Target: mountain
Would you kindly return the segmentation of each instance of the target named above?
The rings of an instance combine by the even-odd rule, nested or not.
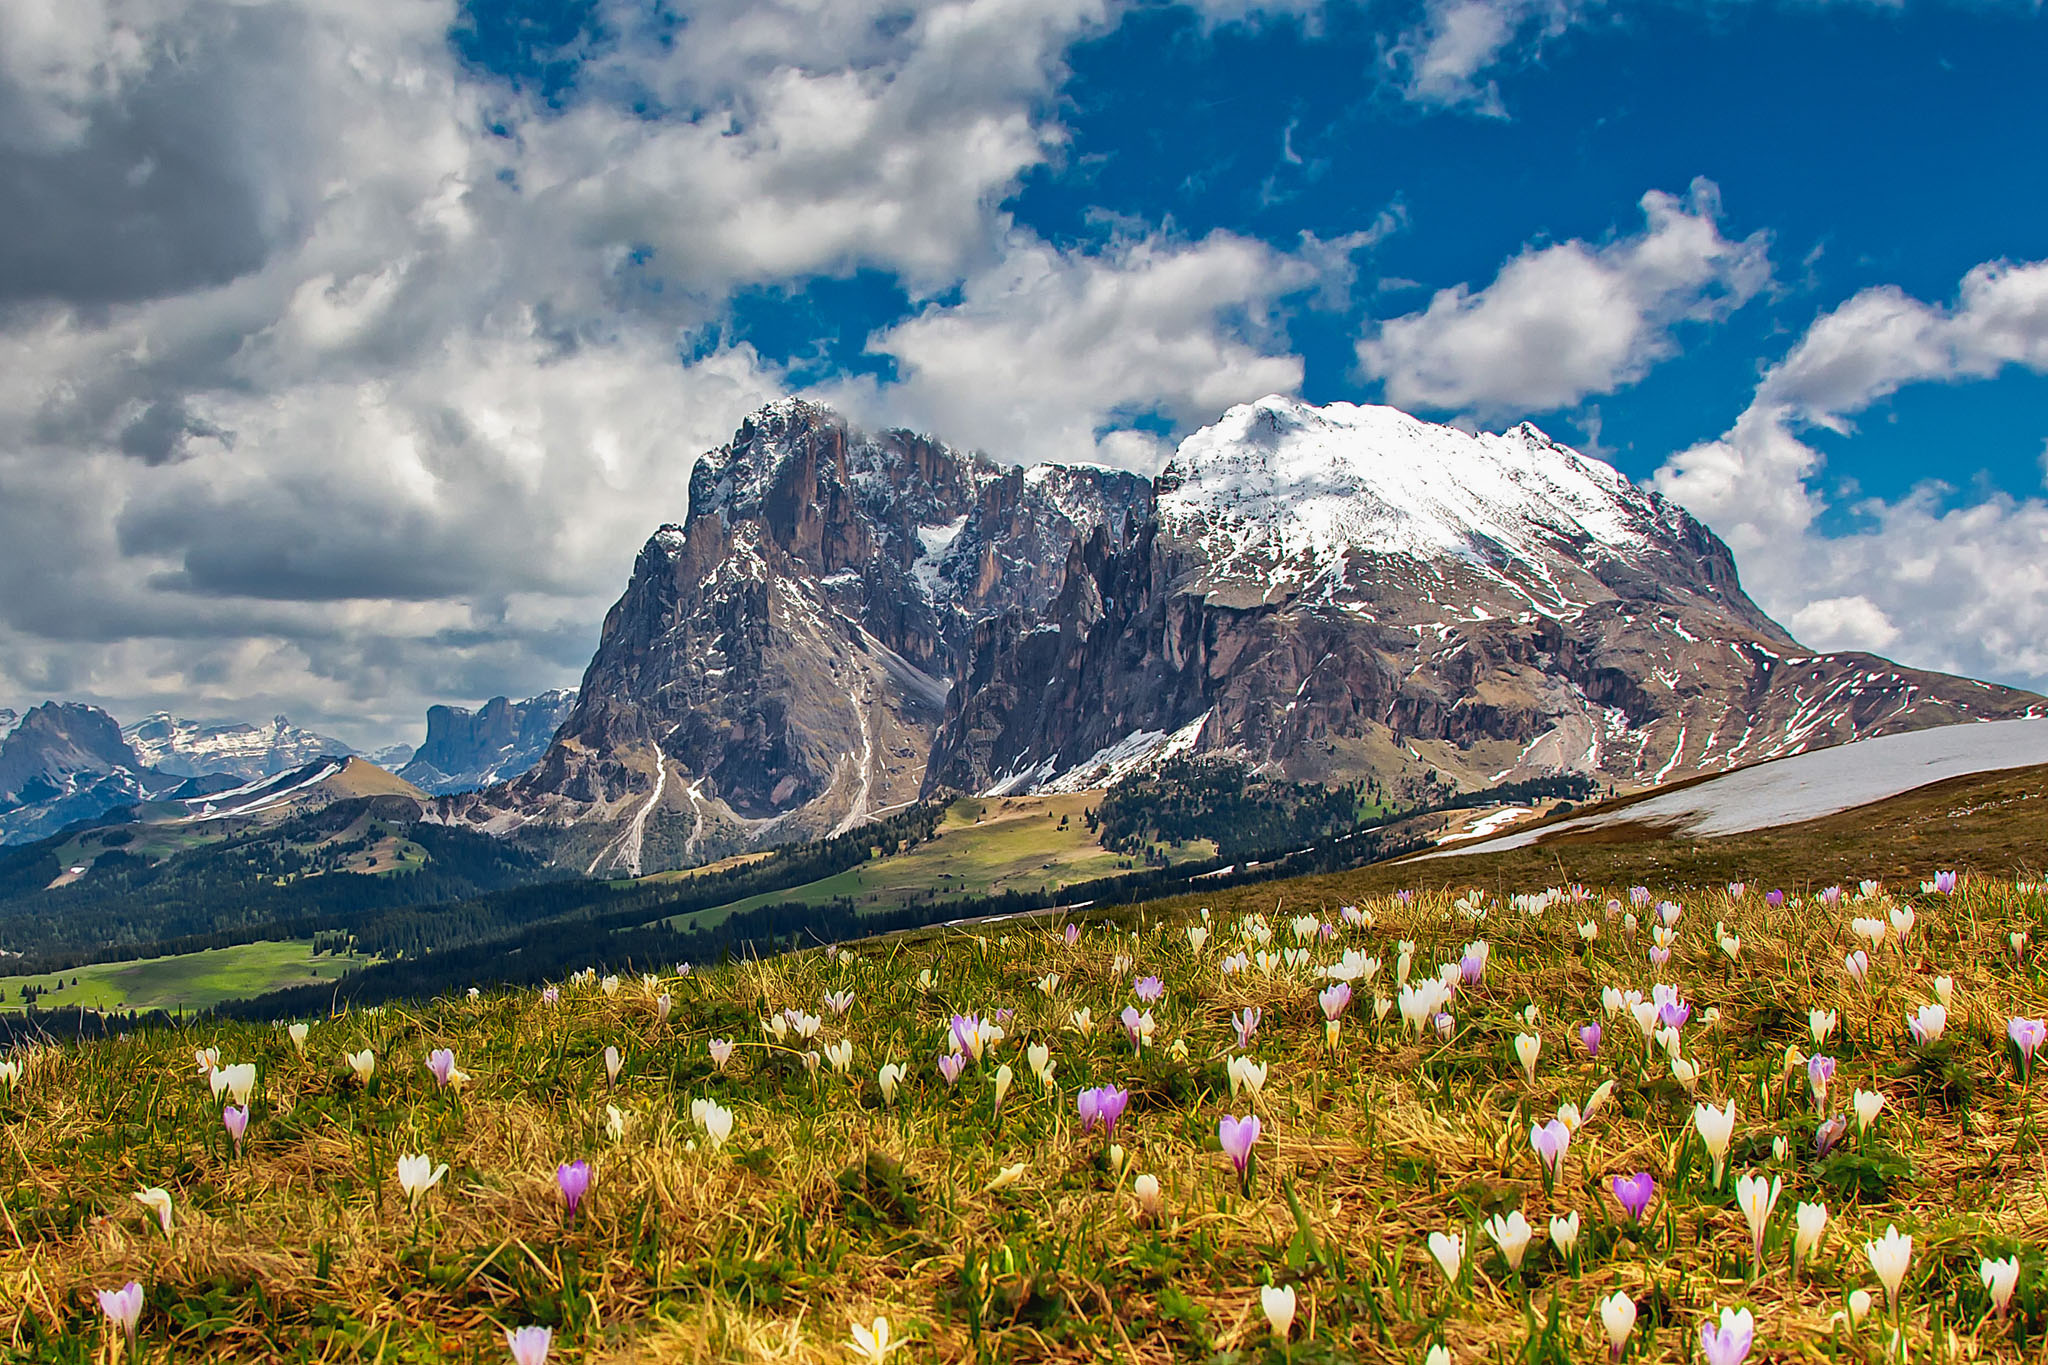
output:
[[[0,735],[12,729],[19,719],[19,714],[10,708],[0,707]]]
[[[166,712],[158,712],[138,723],[122,728],[121,733],[143,763],[166,773],[183,775],[222,774],[250,781],[297,768],[324,756],[345,756],[353,751],[345,743],[294,726],[281,714],[265,725],[232,722],[211,724],[175,718]]]
[[[81,703],[48,702],[30,709],[0,742],[0,844],[38,838],[73,822],[95,818],[114,808],[147,799],[177,787],[183,779],[148,767],[128,743],[114,718],[101,709]]]
[[[426,792],[439,794],[478,788],[515,777],[534,765],[546,752],[553,735],[574,704],[576,692],[557,688],[521,702],[495,696],[477,711],[441,704],[428,708],[426,740],[416,751],[409,750],[398,775]]]
[[[1119,534],[1150,511],[1148,480],[1091,466],[1006,467],[906,431],[861,434],[828,409],[793,399],[766,406],[693,468],[686,519],[660,528],[642,549],[625,593],[611,610],[573,706],[539,764],[522,777],[440,805],[441,818],[538,840],[577,870],[635,872],[696,862],[742,848],[827,835],[916,798],[949,683],[986,615],[1044,611],[1061,589],[1069,545],[1102,526]]]
[[[1224,753],[1296,782],[1363,782],[1392,801],[1569,770],[1632,786],[1895,730],[2031,714],[2045,705],[2033,695],[1853,655],[1808,652],[1745,596],[1727,547],[1681,508],[1527,425],[1473,436],[1388,409],[1267,397],[1190,436],[1156,480],[1085,466],[1007,467],[908,431],[862,434],[828,409],[793,399],[768,405],[693,469],[687,515],[646,542],[570,709],[538,764],[520,777],[435,803],[434,818],[534,842],[577,871],[639,873],[840,831],[924,794],[1082,790],[1181,752]]]
[[[1563,768],[1635,785],[1894,731],[2040,713],[2043,699],[2020,691],[1903,667],[1867,654],[1808,652],[1743,594],[1730,551],[1683,509],[1525,424],[1503,434],[1470,435],[1386,408],[1265,398],[1190,436],[1156,480],[1156,514],[1121,538],[1101,531],[1072,548],[1059,600],[1042,616],[1013,611],[983,622],[931,756],[925,787],[999,793],[1096,787],[1168,752],[1223,750],[1301,782],[1368,778],[1399,792],[1442,780],[1469,787]]]

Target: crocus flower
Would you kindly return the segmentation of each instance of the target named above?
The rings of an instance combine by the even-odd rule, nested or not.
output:
[[[375,1059],[373,1050],[366,1048],[357,1053],[345,1054],[346,1060],[358,1084],[367,1084],[374,1073]]]
[[[1284,1341],[1289,1337],[1296,1312],[1296,1293],[1292,1286],[1277,1287],[1268,1285],[1261,1289],[1261,1305],[1263,1313],[1274,1336]]]
[[[143,1291],[138,1282],[131,1281],[121,1289],[96,1291],[99,1307],[110,1323],[121,1328],[131,1346],[137,1335],[139,1320],[143,1305]]]
[[[1155,1220],[1159,1217],[1163,1203],[1161,1187],[1157,1177],[1149,1173],[1142,1173],[1133,1180],[1132,1191],[1144,1216]]]
[[[213,1076],[231,1097],[235,1104],[246,1107],[258,1079],[255,1063],[242,1063],[218,1069]]]
[[[1765,1239],[1769,1221],[1782,1189],[1782,1178],[1774,1176],[1768,1180],[1751,1173],[1739,1178],[1736,1185],[1736,1201],[1751,1234],[1753,1263],[1761,1265]]]
[[[448,1170],[446,1162],[436,1166],[427,1155],[402,1155],[397,1158],[396,1169],[397,1178],[413,1209],[416,1210],[428,1191],[446,1175]]]
[[[609,1086],[614,1085],[623,1067],[623,1055],[615,1045],[608,1045],[604,1051],[603,1058]]]
[[[1736,1114],[1736,1103],[1731,1098],[1723,1109],[1706,1104],[1696,1104],[1694,1112],[1695,1127],[1703,1145],[1713,1161],[1713,1183],[1718,1187],[1723,1179],[1727,1152],[1731,1140]]]
[[[1920,1006],[1918,1010],[1906,1019],[1909,1033],[1916,1043],[1924,1046],[1937,1042],[1945,1031],[1947,1011],[1940,1003],[1930,1002]]]
[[[1980,1278],[1991,1298],[1995,1313],[2001,1318],[2005,1315],[2016,1288],[2021,1265],[2017,1256],[2010,1256],[2002,1260],[1982,1259],[1980,1263]]]
[[[1598,1056],[1602,1036],[1602,1028],[1598,1020],[1579,1027],[1578,1035],[1590,1058]]]
[[[1598,1303],[1602,1324],[1609,1343],[1611,1360],[1620,1361],[1637,1317],[1637,1305],[1627,1293],[1618,1290]]]
[[[1809,1011],[1809,1030],[1815,1047],[1823,1045],[1834,1030],[1838,1021],[1838,1016],[1834,1011],[1816,1009]]]
[[[249,1119],[248,1108],[230,1105],[223,1109],[223,1125],[233,1141],[236,1153],[240,1156]]]
[[[1613,1177],[1610,1183],[1614,1196],[1633,1221],[1640,1224],[1655,1192],[1656,1186],[1653,1176],[1647,1172],[1640,1172],[1628,1177]]]
[[[869,1326],[855,1320],[851,1325],[853,1352],[871,1365],[882,1365],[888,1355],[902,1341],[892,1339],[890,1325],[886,1316],[877,1316]]]
[[[2036,1051],[2048,1037],[2048,1020],[2013,1017],[2008,1022],[2007,1033],[2019,1056],[2022,1081],[2030,1079],[2031,1065]]]
[[[1134,985],[1133,990],[1140,1001],[1148,1005],[1159,1002],[1165,992],[1165,986],[1162,980],[1155,975],[1139,979]]]
[[[1801,1201],[1796,1207],[1794,1213],[1795,1230],[1793,1256],[1796,1271],[1798,1264],[1809,1261],[1823,1238],[1828,1219],[1828,1212],[1824,1203],[1810,1204]]]
[[[311,1027],[305,1022],[295,1022],[289,1026],[287,1030],[288,1036],[296,1051],[302,1055],[304,1054]]]
[[[436,1079],[439,1086],[444,1088],[450,1084],[455,1068],[455,1059],[452,1050],[443,1048],[434,1050],[429,1053],[426,1064]]]
[[[1149,1009],[1141,1013],[1134,1007],[1127,1007],[1121,1012],[1120,1020],[1135,1050],[1141,1050],[1150,1044],[1156,1025]]]
[[[1809,1085],[1816,1108],[1824,1108],[1827,1096],[1836,1068],[1836,1061],[1832,1058],[1821,1054],[1808,1058],[1807,1067]]]
[[[1840,1143],[1847,1130],[1847,1121],[1846,1116],[1838,1114],[1821,1123],[1816,1131],[1814,1143],[1816,1158],[1823,1158],[1836,1146]]]
[[[528,1326],[516,1329],[506,1329],[506,1343],[515,1365],[544,1365],[551,1345],[552,1329],[544,1326]]]
[[[966,1055],[959,1053],[949,1053],[941,1056],[938,1062],[938,1069],[950,1087],[956,1085],[967,1066]]]
[[[1464,1238],[1461,1232],[1432,1232],[1427,1239],[1428,1250],[1448,1282],[1457,1282],[1464,1254]]]
[[[173,1210],[172,1198],[168,1191],[160,1187],[150,1187],[134,1193],[133,1198],[156,1215],[165,1236],[170,1236]]]
[[[1579,1238],[1581,1223],[1579,1215],[1575,1209],[1565,1216],[1552,1216],[1549,1226],[1551,1241],[1561,1255],[1569,1257],[1575,1249]]]
[[[1014,1081],[1014,1070],[1007,1064],[998,1065],[993,1077],[993,1108],[1000,1109],[1006,1096]],[[844,1045],[850,1050],[850,1041]]]
[[[1859,1132],[1868,1131],[1874,1124],[1886,1101],[1886,1097],[1880,1092],[1871,1092],[1859,1089],[1854,1092],[1852,1099],[1853,1108],[1856,1115]]]
[[[1933,885],[1933,891],[1937,894],[1950,895],[1955,892],[1957,884],[1957,874],[1953,871],[1945,870],[1937,872]]]
[[[1701,1350],[1709,1365],[1740,1365],[1747,1358],[1753,1342],[1754,1318],[1748,1309],[1733,1310],[1721,1308],[1718,1324],[1710,1321],[1702,1324],[1700,1330]]]
[[[1084,1133],[1100,1123],[1107,1137],[1113,1137],[1116,1124],[1123,1116],[1129,1100],[1129,1091],[1113,1086],[1101,1086],[1080,1091],[1076,1102]]]
[[[1515,1036],[1513,1043],[1515,1054],[1529,1082],[1533,1084],[1536,1065],[1541,1049],[1541,1040],[1539,1035],[1520,1033]]]
[[[1895,1226],[1888,1225],[1885,1236],[1865,1244],[1865,1250],[1873,1271],[1886,1290],[1888,1305],[1896,1307],[1900,1289],[1911,1259],[1914,1239],[1909,1235],[1901,1235]]]
[[[1533,1234],[1533,1229],[1519,1209],[1515,1209],[1504,1217],[1497,1215],[1488,1219],[1482,1227],[1500,1250],[1510,1270],[1518,1272]]]
[[[1255,1098],[1261,1093],[1268,1074],[1268,1066],[1249,1057],[1233,1057],[1226,1062],[1226,1073],[1233,1098],[1242,1087]]]
[[[587,1161],[579,1160],[558,1165],[556,1176],[558,1187],[564,1201],[566,1216],[573,1218],[589,1187],[591,1172]]]
[[[1531,1125],[1530,1139],[1548,1180],[1554,1182],[1560,1173],[1571,1138],[1571,1128],[1560,1119],[1551,1119],[1539,1125]]]
[[[1231,1116],[1224,1117],[1219,1123],[1218,1136],[1223,1151],[1230,1157],[1237,1172],[1242,1176],[1247,1170],[1253,1147],[1260,1135],[1261,1125],[1259,1118],[1254,1114],[1241,1119]]]
[[[1846,955],[1843,961],[1846,974],[1859,986],[1867,984],[1868,966],[1868,956],[1864,950],[1858,949]]]
[[[1766,904],[1773,909],[1782,908],[1785,902],[1785,893],[1781,890],[1774,889],[1766,894]]]
[[[709,1054],[716,1068],[722,1072],[726,1067],[733,1053],[733,1044],[729,1039],[711,1038],[707,1045]]]

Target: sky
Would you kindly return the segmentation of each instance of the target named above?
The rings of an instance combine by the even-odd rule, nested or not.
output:
[[[69,697],[140,715],[294,720],[363,747],[420,739],[426,706],[575,685],[645,536],[684,514],[690,465],[765,400],[794,391],[1016,462],[1093,460],[1153,472],[1186,433],[1265,393],[1397,405],[1432,419],[1495,429],[1528,419],[1686,505],[1732,545],[1748,591],[1807,644],[2048,689],[2048,156],[2048,17],[2026,0],[1417,0],[1359,5],[1338,0],[519,0],[12,0],[0,9],[0,706]]]

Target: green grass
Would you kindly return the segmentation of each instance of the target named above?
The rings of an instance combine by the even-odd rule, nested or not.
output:
[[[367,963],[361,956],[312,956],[310,940],[253,943],[175,956],[80,966],[61,973],[0,977],[0,1010],[19,1011],[26,1007],[21,994],[24,985],[47,989],[37,1002],[39,1009],[79,1007],[113,1010],[200,1009],[286,987],[333,979]],[[49,989],[62,980],[62,990]]]
[[[818,904],[844,898],[863,910],[884,911],[923,901],[942,901],[1012,889],[1053,888],[1114,875],[1133,860],[1102,848],[1087,826],[1083,811],[1101,799],[1098,792],[1056,796],[964,799],[953,804],[932,842],[799,887],[761,894],[718,907],[671,918],[667,923],[681,930],[712,927],[731,916],[768,905],[795,902]],[[1203,841],[1168,850],[1169,859],[1179,862],[1214,856],[1214,845]]]

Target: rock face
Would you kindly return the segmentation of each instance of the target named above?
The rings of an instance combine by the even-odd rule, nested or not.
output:
[[[545,754],[557,728],[573,707],[576,692],[558,688],[520,702],[497,696],[477,710],[440,704],[428,708],[426,740],[416,751],[408,751],[398,775],[427,793],[441,794],[469,790],[510,779],[528,770]]]
[[[828,409],[788,399],[765,407],[694,468],[686,520],[660,528],[641,551],[626,593],[610,611],[575,703],[540,763],[522,778],[441,804],[441,817],[496,831],[521,830],[581,870],[634,872],[695,862],[750,846],[827,835],[916,797],[949,686],[982,618],[1011,610],[1040,614],[1061,590],[1069,545],[1105,525],[1121,533],[1150,512],[1148,480],[1091,467],[1006,468],[908,432],[858,433]]]
[[[321,758],[349,755],[351,748],[340,741],[293,726],[282,714],[267,724],[231,723],[210,724],[174,718],[168,712],[159,712],[138,723],[122,728],[121,732],[142,763],[167,773],[188,776],[221,774],[251,781],[302,767]]]
[[[116,807],[131,804],[177,787],[184,779],[147,767],[125,739],[115,719],[100,708],[78,703],[50,702],[31,708],[0,743],[0,843],[17,843],[42,837],[75,822],[94,818]]]
[[[1299,781],[1375,778],[1396,792],[1430,779],[1474,786],[1568,768],[1633,785],[1890,731],[2031,713],[2045,704],[2028,693],[1902,668],[1871,656],[1807,652],[1743,594],[1727,547],[1683,510],[1526,425],[1504,434],[1472,436],[1388,409],[1265,398],[1190,437],[1156,481],[1084,466],[1012,469],[907,432],[860,434],[827,409],[791,399],[767,406],[694,469],[687,517],[648,540],[569,710],[538,763],[519,777],[436,803],[434,818],[534,840],[578,871],[638,873],[849,829],[878,811],[940,790],[1014,792],[1099,786],[1173,751],[1229,751]]]
[[[1568,768],[1626,783],[1657,781],[1891,731],[2040,713],[2039,696],[1898,666],[1870,655],[1808,653],[1743,594],[1727,547],[1682,509],[1525,425],[1502,435],[1471,436],[1384,408],[1308,405],[1274,396],[1239,408],[1187,440],[1158,479],[1156,518],[1121,538],[1101,532],[1073,548],[1060,596],[1043,619],[1012,611],[982,624],[930,760],[925,789],[1007,792],[1097,786],[1168,751],[1225,749],[1304,781],[1373,776],[1397,788],[1434,772],[1468,786]]]

